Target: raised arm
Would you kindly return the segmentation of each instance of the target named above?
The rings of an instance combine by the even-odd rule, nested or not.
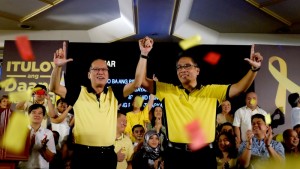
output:
[[[244,92],[250,87],[254,80],[257,74],[257,71],[260,69],[263,58],[260,54],[260,53],[254,51],[254,45],[252,45],[251,50],[250,58],[245,58],[246,62],[247,60],[251,66],[251,68],[245,76],[238,82],[232,85],[229,92],[229,97],[231,98],[236,96],[243,92]]]
[[[146,67],[147,62],[148,54],[151,50],[153,45],[153,41],[151,38],[147,37],[146,37],[143,39],[139,40],[139,46],[141,51],[141,55],[136,69],[135,78],[133,82],[131,83],[126,84],[124,88],[123,95],[125,97],[132,93],[138,88],[141,86],[143,80],[145,75]]]
[[[239,161],[242,168],[247,168],[250,164],[251,156],[252,144],[252,140],[253,134],[251,130],[248,130],[246,134],[247,134],[247,137],[246,144],[242,153],[240,157],[239,156]]]
[[[54,56],[53,60],[55,65],[51,74],[49,90],[62,97],[65,98],[67,90],[66,89],[64,86],[60,85],[60,82],[62,70],[62,66],[63,66],[68,62],[74,60],[72,59],[66,59],[66,42],[63,43],[63,48],[58,49],[54,54]]]
[[[55,118],[51,118],[51,122],[53,123],[57,123],[57,124],[62,122],[67,116],[69,112],[72,108],[73,107],[69,105],[65,111],[59,116]]]

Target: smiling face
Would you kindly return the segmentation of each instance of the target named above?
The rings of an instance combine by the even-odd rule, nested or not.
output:
[[[288,136],[284,141],[287,146],[288,147],[292,147],[290,148],[297,147],[299,143],[299,140],[297,132],[293,130],[289,130],[288,132]]]
[[[67,103],[65,102],[59,102],[57,106],[57,108],[58,112],[62,113],[66,110],[67,106]]]
[[[0,108],[8,108],[9,100],[7,98],[3,98],[0,102]]]
[[[98,60],[93,61],[91,65],[90,70],[88,73],[88,77],[91,81],[91,85],[94,87],[104,87],[106,84],[109,77],[108,69],[107,65],[105,61],[100,59],[96,59]]]
[[[44,113],[42,108],[38,107],[38,108],[32,110],[29,115],[31,123],[36,124],[41,124],[43,119],[44,115],[43,116]]]
[[[142,127],[136,127],[133,131],[133,133],[132,133],[135,139],[139,141],[143,140],[143,139],[145,132],[144,128]]]
[[[218,142],[219,149],[223,152],[225,152],[229,150],[227,149],[231,146],[232,146],[228,138],[225,134],[221,134],[219,137]]]
[[[252,123],[252,128],[253,134],[258,135],[265,135],[265,134],[268,129],[268,127],[264,121],[260,118],[253,118]]]
[[[221,105],[222,109],[222,113],[228,114],[231,110],[231,103],[227,100],[221,103],[223,104]]]
[[[163,117],[162,116],[162,108],[158,106],[156,108],[155,106],[154,113],[154,117],[159,118]]]
[[[123,133],[124,132],[127,125],[127,120],[125,115],[120,113],[118,114],[117,123],[117,129],[119,133]]]
[[[176,67],[177,65],[177,74],[178,78],[182,84],[188,84],[195,83],[199,74],[200,70],[196,63],[193,62],[192,58],[188,57],[181,57],[178,61]]]
[[[148,143],[150,147],[155,148],[159,145],[159,137],[157,135],[154,135],[150,136]]]

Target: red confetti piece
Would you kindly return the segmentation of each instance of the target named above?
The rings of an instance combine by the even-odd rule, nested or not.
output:
[[[222,56],[218,53],[214,52],[209,52],[203,59],[204,61],[212,65],[216,65],[219,61],[221,57]]]
[[[31,61],[35,60],[35,59],[32,49],[30,41],[29,41],[27,36],[19,36],[17,37],[16,38],[16,45],[18,50],[21,57],[24,61]]]
[[[194,151],[198,150],[207,145],[207,140],[198,120],[195,120],[186,125],[186,129],[190,138],[191,143],[190,141],[189,148],[193,151]]]

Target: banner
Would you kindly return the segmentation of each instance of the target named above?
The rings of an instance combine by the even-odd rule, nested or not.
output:
[[[272,114],[277,108],[283,111],[285,119],[285,123],[279,126],[273,130],[275,134],[282,133],[285,129],[292,128],[291,123],[291,116],[290,112],[292,108],[291,107],[288,102],[288,94],[297,92],[300,93],[300,79],[299,75],[300,69],[299,65],[300,65],[299,55],[300,51],[300,47],[298,46],[269,45],[256,45],[255,47],[257,51],[259,51],[264,58],[262,66],[255,80],[255,90],[258,95],[258,100],[259,106],[268,112]],[[275,116],[274,118],[280,118]]]
[[[37,84],[43,84],[49,89],[50,76],[54,66],[53,59],[53,55],[55,51],[63,46],[63,41],[30,41],[31,43],[32,49],[36,59],[33,61],[23,61],[18,51],[16,46],[15,41],[5,41],[4,47],[4,51],[2,67],[2,81],[11,78],[15,78],[16,80],[14,83],[1,90],[1,95],[6,94],[10,92],[21,91],[27,91],[27,89],[31,89]],[[50,93],[52,100],[55,101],[54,94]]]

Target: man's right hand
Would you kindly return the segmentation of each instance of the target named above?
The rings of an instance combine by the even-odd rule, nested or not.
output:
[[[123,148],[119,148],[121,149],[117,152],[117,160],[118,162],[122,162],[125,158],[125,155],[122,151]]]
[[[54,57],[53,60],[54,64],[58,67],[60,67],[66,64],[67,62],[72,61],[74,60],[72,58],[66,59],[66,42],[63,42],[63,48],[61,48],[55,51],[57,52],[54,53]]]
[[[252,145],[252,139],[254,135],[252,131],[253,130],[247,130],[246,135],[246,140],[249,145]]]
[[[147,56],[148,56],[148,54],[151,50],[153,46],[154,41],[152,41],[154,40],[146,36],[145,38],[139,40],[139,45],[141,52],[142,55]]]

